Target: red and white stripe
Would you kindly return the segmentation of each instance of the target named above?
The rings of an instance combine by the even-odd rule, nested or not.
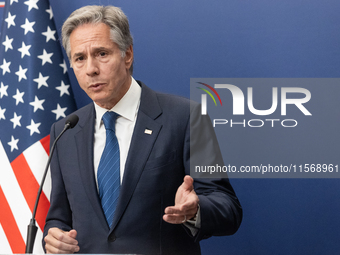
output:
[[[1,207],[0,214],[0,254],[17,253],[25,253],[25,244],[27,232],[27,226],[31,219],[36,197],[42,177],[45,166],[47,161],[49,148],[49,135],[34,144],[26,150],[14,160],[10,163],[5,152],[3,145],[0,140],[0,160],[1,164],[0,173],[0,203]],[[50,174],[48,174],[40,199],[37,211],[36,218],[38,229],[33,252],[39,254],[43,253],[41,242],[42,238],[42,234],[49,205],[49,197],[51,186]]]

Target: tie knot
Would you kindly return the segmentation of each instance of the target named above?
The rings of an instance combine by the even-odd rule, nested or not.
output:
[[[106,129],[109,129],[115,131],[115,122],[118,116],[118,114],[114,112],[110,111],[108,111],[103,115],[102,119]]]

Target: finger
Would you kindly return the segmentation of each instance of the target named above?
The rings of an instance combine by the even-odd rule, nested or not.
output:
[[[182,220],[184,216],[186,216],[188,220],[189,219],[193,218],[196,214],[198,209],[198,205],[197,203],[193,203],[193,205],[184,209],[181,210],[173,206],[172,206],[165,208],[165,215],[167,215],[171,217],[181,217]],[[175,220],[178,221],[178,219]]]
[[[196,200],[192,200],[184,203],[180,205],[170,206],[165,208],[165,214],[178,214],[183,215],[192,213],[197,211],[198,202]]]
[[[75,239],[77,235],[77,231],[73,229],[69,231],[68,234],[71,238]]]
[[[197,209],[192,209],[185,212],[173,213],[165,213],[164,216],[165,214],[168,218],[168,216],[172,218],[174,217],[174,218],[178,217],[182,219],[183,221],[183,217],[186,216],[187,219],[190,219],[194,217],[197,213]]]
[[[187,175],[184,178],[184,180],[182,184],[182,188],[189,191],[193,190],[193,178],[191,176]]]
[[[48,230],[48,234],[44,239],[46,244],[45,247],[47,252],[50,253],[73,253],[79,251],[78,241],[73,237],[75,237],[77,233],[74,229],[69,232],[65,232],[57,228],[52,228]]]
[[[77,232],[74,230],[69,231],[69,232],[61,230],[62,229],[56,228],[50,228],[48,232],[48,235],[60,241],[67,243],[73,244],[77,244],[77,240],[75,239],[76,235]]]
[[[79,251],[79,246],[77,245],[72,245],[60,242],[55,239],[53,239],[47,240],[45,237],[45,241],[46,243],[45,248],[47,253],[58,254],[71,254]]]
[[[188,217],[184,215],[164,215],[163,218],[163,220],[169,223],[174,224],[180,224],[185,223],[188,219]]]
[[[61,248],[55,247],[53,245],[46,243],[45,247],[46,251],[46,253],[51,254],[72,254],[79,251],[79,247],[70,248],[64,247]]]

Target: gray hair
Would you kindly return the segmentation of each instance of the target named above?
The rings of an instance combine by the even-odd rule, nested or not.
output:
[[[111,6],[99,6],[91,5],[89,6],[85,6],[74,11],[68,18],[64,23],[62,27],[62,43],[65,50],[69,59],[71,59],[70,38],[71,33],[79,26],[85,24],[93,24],[104,23],[110,27],[110,36],[112,41],[117,44],[121,52],[122,57],[125,57],[126,50],[133,45],[133,40],[132,36],[130,32],[128,19],[121,9],[117,7]],[[132,75],[133,66],[132,64],[130,68],[130,72]]]

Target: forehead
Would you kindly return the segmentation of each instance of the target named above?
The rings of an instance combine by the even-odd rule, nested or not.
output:
[[[100,46],[107,46],[107,47],[113,44],[112,40],[110,38],[110,27],[107,25],[103,23],[100,23],[96,24],[85,24],[81,25],[78,27],[73,31],[72,32],[70,36],[70,42],[71,52],[81,50],[82,47],[95,46],[95,47]]]

